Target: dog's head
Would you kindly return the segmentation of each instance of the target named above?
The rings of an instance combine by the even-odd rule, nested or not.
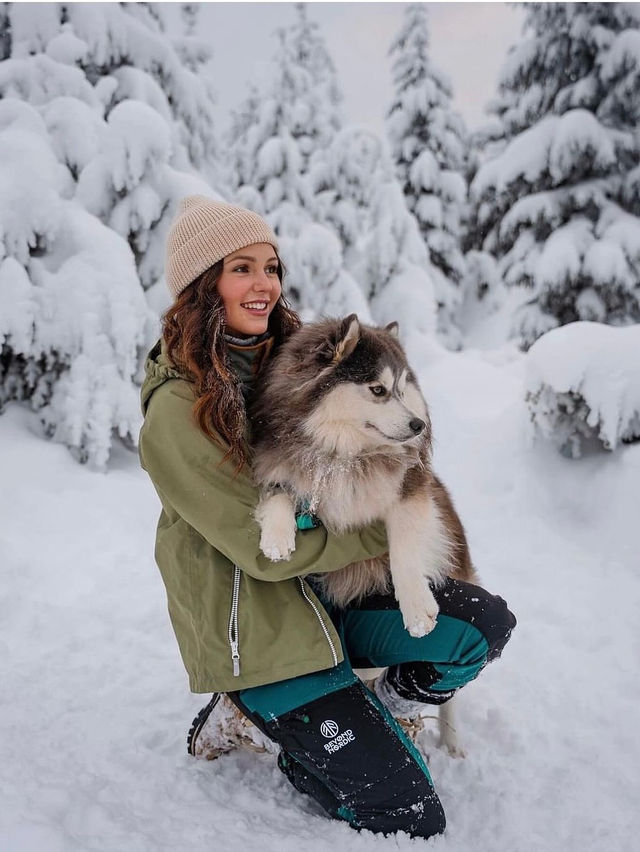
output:
[[[289,381],[289,410],[310,442],[328,451],[351,455],[378,447],[395,448],[401,451],[404,446],[430,448],[431,428],[427,407],[398,339],[398,327],[395,322],[382,329],[361,324],[353,313],[342,320],[329,320],[305,326],[293,336],[286,364],[274,365],[274,373],[280,373],[277,382]]]

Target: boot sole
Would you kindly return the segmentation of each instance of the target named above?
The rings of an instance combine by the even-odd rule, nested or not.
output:
[[[222,693],[214,693],[210,701],[202,708],[194,719],[187,736],[187,752],[192,756],[197,757],[196,752],[196,747],[197,739],[204,725],[220,699]]]

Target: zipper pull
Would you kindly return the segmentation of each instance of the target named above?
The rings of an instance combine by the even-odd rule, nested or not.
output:
[[[240,675],[240,657],[237,642],[231,642],[232,659],[233,671],[233,676],[236,677]]]

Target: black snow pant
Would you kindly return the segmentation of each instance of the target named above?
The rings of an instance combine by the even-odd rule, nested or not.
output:
[[[377,594],[343,610],[329,610],[341,636],[345,660],[334,668],[229,694],[230,698],[265,734],[281,746],[278,765],[298,791],[312,796],[330,816],[348,821],[354,827],[384,833],[402,831],[424,838],[443,832],[446,818],[424,759],[383,704],[358,679],[351,668],[388,667],[387,683],[400,697],[429,704],[441,704],[479,673],[488,662],[499,656],[517,622],[503,600],[476,586],[450,579],[434,593],[441,609],[435,629],[425,637],[414,638],[405,630],[395,597]]]

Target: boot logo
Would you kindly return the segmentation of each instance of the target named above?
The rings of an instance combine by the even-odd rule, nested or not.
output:
[[[321,725],[320,730],[322,734],[325,738],[330,739],[337,736],[339,729],[338,725],[332,720],[325,720]]]

